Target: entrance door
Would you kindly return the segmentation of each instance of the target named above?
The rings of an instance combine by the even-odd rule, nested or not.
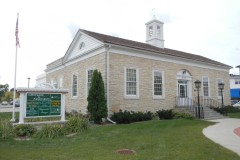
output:
[[[179,100],[178,105],[181,106],[186,106],[188,103],[188,81],[186,80],[178,80],[178,102]]]

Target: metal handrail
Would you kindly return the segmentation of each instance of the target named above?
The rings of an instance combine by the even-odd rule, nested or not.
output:
[[[197,101],[194,100],[188,97],[176,97],[176,107],[183,107],[185,108],[194,115],[195,115],[196,118],[199,118],[199,113],[198,115],[199,110],[198,109],[198,105]],[[200,102],[200,118],[204,118],[204,114],[203,107]]]

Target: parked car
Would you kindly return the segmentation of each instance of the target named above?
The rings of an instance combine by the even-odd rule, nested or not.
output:
[[[236,107],[240,108],[240,101],[236,103],[232,106],[235,107]]]
[[[231,105],[233,105],[237,103],[238,102],[240,101],[237,100],[231,100]]]
[[[6,101],[2,101],[2,103],[0,104],[4,105],[8,105],[8,102]]]
[[[21,101],[17,100],[15,102],[15,107],[20,107],[20,102]],[[13,105],[13,101],[12,102],[11,100],[10,105]]]
[[[18,100],[16,101],[15,102],[15,107],[20,107],[20,101]]]

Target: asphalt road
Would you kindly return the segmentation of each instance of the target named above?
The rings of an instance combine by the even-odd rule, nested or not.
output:
[[[4,105],[0,104],[0,112],[12,112],[13,110],[13,106],[11,105]],[[19,107],[15,107],[15,112],[19,112]]]

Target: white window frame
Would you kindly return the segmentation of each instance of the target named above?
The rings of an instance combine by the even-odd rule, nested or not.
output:
[[[202,93],[203,97],[210,97],[210,80],[208,76],[203,76],[202,79]],[[205,96],[204,93],[204,85],[203,87],[204,83],[203,85],[204,79],[205,78],[207,78],[208,82],[207,80],[208,84],[208,96]]]
[[[158,70],[153,70],[152,73],[152,89],[153,99],[164,99],[165,97],[165,91],[164,76],[164,71]],[[161,73],[162,77],[162,84],[161,82],[162,86],[162,95],[155,95],[154,88],[154,83],[155,85],[154,78],[155,72]]]
[[[59,80],[59,89],[63,88],[63,77],[60,77]]]
[[[72,73],[71,84],[71,94],[72,98],[77,98],[78,96],[78,73]],[[76,92],[76,95],[73,95],[73,76],[76,76],[77,78]]]
[[[90,87],[89,89],[88,87],[90,83],[91,85],[91,82],[88,82],[88,72],[92,70],[92,72],[93,70],[92,75],[95,69],[94,68],[90,68],[86,70],[86,99],[88,96]]]
[[[158,24],[157,26],[157,34],[160,34],[161,32],[161,28]]]
[[[218,99],[221,99],[223,97],[220,95],[219,94],[220,91],[218,85],[219,83],[219,81],[222,81],[220,83],[224,83],[223,80],[223,78],[217,78],[216,83],[217,87],[216,85],[217,89],[217,95]],[[224,97],[224,92],[223,95]]]
[[[51,78],[50,83],[53,87],[54,85],[54,80],[52,79]]]
[[[151,37],[152,37],[154,33],[152,32],[154,32],[153,27],[154,26],[149,26],[148,30],[149,34],[148,32],[150,38]]]
[[[125,67],[124,70],[124,97],[127,99],[139,99],[139,69],[134,67]],[[127,69],[135,69],[136,71],[136,95],[127,95],[127,84],[126,86],[127,80]]]
[[[57,89],[58,89],[59,85],[57,80],[54,80],[53,82],[53,86]]]

